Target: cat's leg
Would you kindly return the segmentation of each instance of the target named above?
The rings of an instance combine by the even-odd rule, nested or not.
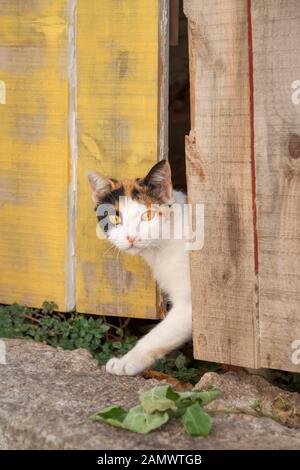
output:
[[[191,339],[192,331],[192,316],[190,303],[186,303],[172,308],[165,319],[163,320],[138,342],[136,346],[124,356],[120,358],[113,358],[108,361],[106,365],[107,372],[117,375],[136,375],[152,365],[155,360],[164,356],[169,352],[175,349],[187,341]]]

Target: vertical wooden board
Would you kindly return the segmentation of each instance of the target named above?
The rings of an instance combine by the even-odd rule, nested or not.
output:
[[[7,303],[17,302],[38,307],[45,300],[54,300],[62,311],[74,307],[71,297],[67,298],[66,289],[68,274],[67,244],[68,230],[68,193],[69,171],[68,130],[68,72],[67,49],[68,21],[68,1],[60,0],[33,2],[21,2],[17,0],[5,0],[0,2],[0,79],[6,86],[6,104],[0,104],[0,164],[1,172],[0,195],[0,302]]]
[[[258,364],[257,333],[257,313],[255,285],[251,156],[249,80],[247,0],[221,0],[210,2],[203,0],[185,0],[185,11],[189,21],[190,50],[192,61],[191,69],[195,103],[191,106],[194,116],[194,129],[187,141],[186,152],[189,202],[204,204],[204,248],[200,251],[191,252],[192,294],[195,356],[200,359],[255,368]]]
[[[265,367],[299,371],[299,365],[292,363],[292,342],[300,339],[300,138],[300,100],[292,86],[293,82],[300,79],[300,56],[299,52],[300,36],[300,4],[298,0],[270,0],[263,2],[259,0],[252,0],[253,48],[254,69],[255,151],[257,194],[257,220],[259,255],[259,292],[261,365]]]
[[[140,0],[116,1],[108,0],[77,1],[77,45],[78,95],[77,99],[78,121],[78,188],[77,211],[77,236],[76,241],[77,263],[76,303],[78,311],[133,317],[157,318],[155,285],[149,269],[141,259],[122,254],[118,257],[107,242],[96,238],[96,220],[86,175],[86,170],[95,170],[115,178],[143,176],[156,161],[164,155],[167,126],[165,120],[166,104],[163,99],[162,87],[166,86],[164,46],[167,36],[167,2],[152,1],[147,3],[147,8]]]

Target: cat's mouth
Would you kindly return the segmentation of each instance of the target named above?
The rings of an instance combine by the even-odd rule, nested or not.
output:
[[[138,250],[142,249],[141,248],[135,245],[129,245],[131,246],[127,246],[129,247],[124,250],[127,251],[131,251],[136,250],[134,251]]]
[[[124,250],[126,253],[134,255],[139,254],[142,248],[135,245],[131,245],[129,246]]]

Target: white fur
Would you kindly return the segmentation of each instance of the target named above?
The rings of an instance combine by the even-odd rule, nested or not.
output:
[[[155,224],[159,224],[158,215],[149,222],[141,221],[141,215],[147,209],[143,205],[129,199],[121,212],[122,218],[122,223],[111,230],[109,234],[109,240],[121,250],[131,254],[140,254],[148,263],[152,269],[156,280],[163,291],[167,293],[172,304],[172,308],[164,319],[145,336],[141,339],[133,349],[121,358],[111,358],[106,365],[106,369],[109,373],[119,375],[136,375],[151,366],[154,361],[180,346],[191,338],[192,329],[191,295],[190,280],[189,257],[185,247],[185,240],[168,239],[144,238],[148,233],[149,224],[155,229]],[[173,190],[174,202],[183,205],[186,201],[186,196],[182,193]],[[125,237],[129,235],[138,237],[132,248]],[[184,223],[177,219],[175,223]]]
[[[154,233],[156,229],[155,227],[159,225],[158,217],[157,213],[151,221],[143,221],[141,218],[143,213],[147,211],[147,207],[127,197],[125,198],[121,198],[119,205],[122,218],[122,223],[112,228],[109,233],[108,238],[118,249],[132,255],[142,254],[142,252],[146,249],[157,245],[158,241],[150,237],[149,234],[152,229]],[[127,240],[125,236],[137,237],[133,247]]]

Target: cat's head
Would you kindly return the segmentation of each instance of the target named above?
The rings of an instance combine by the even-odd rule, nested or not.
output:
[[[120,250],[135,255],[146,249],[158,247],[164,225],[169,223],[170,217],[170,206],[173,202],[172,191],[171,172],[169,164],[165,159],[155,164],[145,177],[120,181],[104,176],[92,171],[87,173],[92,192],[92,198],[96,205],[97,217],[102,231],[108,240]]]

